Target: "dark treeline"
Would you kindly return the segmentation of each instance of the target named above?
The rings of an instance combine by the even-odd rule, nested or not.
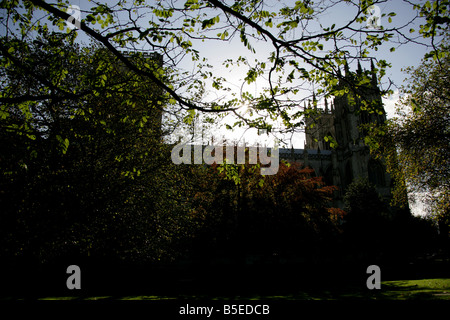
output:
[[[170,159],[171,146],[162,142],[161,109],[167,102],[164,94],[137,75],[129,72],[103,50],[95,47],[81,48],[68,37],[43,32],[43,37],[30,43],[0,39],[3,58],[15,62],[2,65],[2,91],[11,101],[1,106],[0,142],[1,146],[0,167],[0,257],[6,274],[17,274],[10,277],[10,285],[25,288],[42,285],[42,281],[65,283],[65,266],[72,264],[86,265],[97,270],[86,277],[101,286],[111,280],[95,280],[96,272],[114,275],[115,270],[123,270],[116,283],[146,286],[144,274],[151,279],[178,286],[176,279],[194,277],[182,270],[194,270],[195,277],[209,275],[226,282],[230,273],[252,266],[269,278],[288,274],[283,269],[308,277],[308,272],[329,270],[336,266],[341,267],[393,262],[403,263],[437,249],[436,230],[427,220],[412,217],[408,212],[392,212],[367,182],[358,181],[348,188],[345,211],[332,206],[333,187],[326,185],[307,168],[281,163],[278,175],[262,177],[257,166],[245,165],[210,166],[173,164]],[[151,63],[141,57],[136,57],[138,63],[146,63],[149,68],[160,68],[157,62]],[[275,267],[276,275],[266,275],[265,267]],[[221,273],[205,272],[219,267]],[[47,274],[39,279],[32,272]],[[16,51],[7,50],[15,45]],[[26,101],[17,97],[30,97]]]

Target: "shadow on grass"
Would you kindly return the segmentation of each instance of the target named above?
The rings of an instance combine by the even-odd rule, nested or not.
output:
[[[40,300],[124,300],[128,301],[132,300],[144,301],[184,299],[195,300],[298,300],[450,300],[450,279],[446,278],[441,279],[402,280],[398,281],[388,281],[382,282],[381,290],[370,290],[354,286],[325,288],[321,288],[314,289],[310,288],[302,289],[289,293],[285,292],[275,292],[271,294],[220,295],[199,294],[163,295],[118,295],[110,296],[68,297],[48,297],[38,299]]]
[[[348,266],[320,266],[299,268],[298,266],[260,267],[245,268],[232,266],[214,267],[201,265],[190,268],[162,268],[158,269],[138,268],[107,268],[82,266],[82,290],[68,290],[65,285],[67,278],[64,267],[55,267],[42,274],[25,272],[7,273],[9,286],[3,286],[0,300],[61,300],[78,301],[99,300],[107,301],[130,300],[172,300],[176,299],[207,300],[340,300],[450,300],[450,278],[445,274],[438,273],[422,275],[414,269],[405,272],[403,268],[395,268],[405,273],[391,272],[387,267],[381,278],[389,281],[382,281],[380,290],[370,290],[366,287],[367,273],[365,264]],[[423,280],[397,280],[403,277],[409,279],[420,276]]]
[[[379,294],[380,298],[392,300],[450,300],[450,278],[441,278],[439,279],[432,279],[410,280],[392,281],[382,282],[382,289]]]
[[[403,280],[397,281],[388,281],[382,282],[381,290],[369,290],[365,288],[353,286],[324,288],[302,288],[289,293],[283,291],[264,294],[223,295],[199,294],[161,295],[125,295],[73,296],[52,296],[36,298],[38,300],[44,300],[97,301],[150,301],[173,300],[220,300],[224,301],[229,300],[301,300],[305,301],[318,300],[450,300],[450,279],[446,278],[440,279]]]

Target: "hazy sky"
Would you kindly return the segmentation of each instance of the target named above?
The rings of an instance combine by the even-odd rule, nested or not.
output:
[[[273,48],[269,42],[251,42],[257,51],[255,55],[244,48],[237,35],[231,42],[209,41],[193,41],[194,45],[213,67],[214,74],[222,76],[227,79],[227,85],[238,95],[241,90],[256,94],[264,87],[267,87],[267,82],[257,81],[249,85],[245,83],[243,79],[248,69],[244,67],[225,68],[221,63],[226,59],[236,59],[240,56],[245,56],[251,63],[255,58],[266,61]],[[410,66],[418,66],[427,49],[423,46],[411,43],[400,45],[394,41],[405,40],[394,38],[392,43],[387,43],[382,46],[379,51],[370,53],[370,56],[374,56],[378,59],[384,59],[391,63],[392,67],[388,69],[382,84],[383,88],[387,88],[388,79],[394,83],[391,89],[395,89],[402,84],[406,74],[401,69]],[[394,11],[397,15],[392,18],[392,23],[387,22],[387,17],[381,18],[381,25],[385,28],[404,26],[416,16],[416,12],[412,10],[411,5],[402,0],[389,0],[378,5],[380,14],[387,14]],[[355,7],[348,5],[343,1],[323,1],[327,3],[336,3],[332,8],[319,16],[317,21],[311,21],[309,27],[313,30],[319,23],[326,27],[334,24],[338,27],[344,24],[354,17]],[[289,0],[266,0],[267,10],[277,11],[284,2],[291,4]],[[83,10],[89,10],[93,3],[85,0],[72,0],[68,4],[78,6]],[[385,106],[389,116],[393,115],[393,107],[397,97],[395,96],[385,99]],[[206,99],[219,99],[224,96],[224,92],[216,92],[211,88],[210,92],[206,95]],[[189,71],[193,69],[193,62],[188,58],[181,62],[179,66]],[[89,43],[89,38],[80,30],[78,38],[84,43]],[[303,148],[303,137],[299,136],[295,141],[294,147]],[[409,35],[408,29],[413,28],[418,31],[419,25],[409,25],[404,31],[405,35]],[[154,19],[150,14],[142,19],[142,24],[149,19]],[[356,69],[356,64],[350,61],[350,69]],[[362,68],[369,68],[370,62],[363,63]],[[233,136],[237,137],[242,136],[242,130]],[[396,47],[395,52],[390,52],[390,47]],[[250,137],[251,133],[247,132],[245,135]],[[86,13],[82,13],[82,18],[85,18]],[[324,42],[326,51],[328,44]],[[113,4],[108,0],[107,4]],[[181,1],[181,5],[185,2]]]
[[[261,89],[268,86],[267,82],[262,79],[249,85],[245,83],[244,78],[248,69],[244,66],[239,67],[225,68],[222,63],[227,59],[236,59],[241,56],[246,57],[250,63],[256,59],[266,61],[273,49],[271,42],[258,42],[252,41],[252,46],[257,50],[255,55],[243,47],[238,35],[233,40],[228,42],[212,41],[193,41],[195,47],[208,61],[213,67],[212,71],[215,75],[224,77],[228,86],[239,96],[240,91],[247,91],[255,95],[259,93]],[[376,52],[371,52],[369,56],[374,56],[377,60],[383,59],[391,63],[392,67],[388,69],[381,85],[386,90],[389,80],[394,84],[390,87],[396,92],[393,96],[384,99],[385,107],[389,117],[394,116],[394,106],[398,97],[397,90],[407,75],[401,69],[411,66],[418,66],[427,49],[426,47],[415,43],[408,43],[400,45],[397,41],[405,41],[394,37],[392,43],[386,43]],[[386,29],[407,25],[416,15],[410,4],[400,0],[389,0],[378,5],[380,15],[395,12],[396,16],[392,18],[392,23],[389,23],[387,17],[382,17],[380,23]],[[335,3],[331,10],[326,11],[317,17],[319,19],[309,22],[309,27],[312,31],[320,24],[326,27],[334,24],[338,27],[346,23],[355,16],[355,7],[347,4],[343,1],[325,1],[325,3]],[[227,131],[222,132],[229,140],[244,139],[249,142],[256,137],[256,130],[245,131],[236,129],[234,133]],[[266,0],[267,10],[277,11],[284,2],[291,3],[291,1],[283,0]],[[210,91],[206,94],[205,99],[211,100],[230,97],[223,92],[218,92],[209,87]],[[85,0],[73,0],[68,3],[77,6],[84,10],[89,10],[93,3]],[[294,136],[292,142],[295,148],[303,148],[304,134],[299,133]],[[193,69],[194,63],[188,58],[180,62],[179,66],[189,71]],[[79,41],[88,44],[89,39],[84,32],[79,31]],[[403,31],[409,37],[409,28],[420,29],[417,24],[406,27]],[[148,14],[142,21],[147,21],[155,18]],[[369,68],[369,61],[361,63],[363,68]],[[356,63],[350,61],[350,69],[356,69]],[[396,48],[395,52],[389,52],[392,47]],[[85,18],[86,13],[82,13],[82,18]],[[324,42],[326,51],[328,44]],[[235,120],[226,122],[232,124]],[[2,16],[6,13],[1,11]],[[354,39],[360,41],[365,39]]]
[[[252,54],[242,46],[238,36],[233,41],[224,43],[218,42],[211,43],[207,42],[198,42],[201,52],[214,67],[214,73],[225,77],[229,86],[237,92],[241,90],[256,94],[264,87],[267,87],[267,82],[261,80],[249,85],[243,80],[247,71],[245,67],[229,69],[222,65],[223,60],[230,58],[236,59],[240,56],[246,56],[250,62],[256,59],[266,59],[273,48],[269,42],[252,42],[257,54]],[[405,40],[395,36],[390,43],[384,44],[377,52],[373,51],[370,55],[379,59],[383,59],[391,63],[392,67],[388,69],[382,83],[383,88],[387,88],[390,80],[393,84],[390,88],[394,90],[395,94],[384,99],[385,107],[389,117],[393,117],[398,94],[397,88],[403,83],[406,75],[401,69],[411,66],[418,66],[422,58],[427,51],[426,47],[415,43],[399,44]],[[387,17],[381,18],[381,24],[386,28],[398,27],[410,24],[403,32],[409,37],[409,28],[419,29],[418,23],[409,24],[416,14],[411,5],[399,0],[391,0],[379,5],[380,13],[396,12],[397,16],[393,16],[390,24]],[[346,4],[335,5],[332,11],[320,16],[318,22],[326,26],[333,24],[339,26],[345,23],[354,16],[354,10]],[[234,133],[226,132],[225,134],[230,140],[237,139],[251,141],[256,138],[256,129],[246,131],[242,129],[236,129]],[[297,134],[292,141],[295,148],[303,148],[304,140],[304,134]],[[221,93],[213,92],[208,96],[212,99],[217,99],[221,97]],[[362,68],[370,68],[370,62],[362,63]],[[350,69],[356,70],[356,62],[350,64]],[[395,47],[395,52],[390,51],[391,47]],[[271,1],[276,6],[277,1]]]

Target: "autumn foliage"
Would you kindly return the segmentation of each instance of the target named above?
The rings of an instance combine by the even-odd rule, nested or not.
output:
[[[205,170],[203,178],[198,181],[198,188],[195,194],[192,214],[202,220],[203,230],[196,240],[203,244],[203,248],[236,255],[257,254],[295,254],[303,250],[312,250],[316,245],[340,232],[340,223],[345,211],[332,207],[332,196],[337,187],[325,185],[321,177],[315,177],[312,169],[302,167],[297,163],[290,164],[280,163],[279,172],[275,175],[262,177],[259,173],[261,169],[256,165],[213,165]]]

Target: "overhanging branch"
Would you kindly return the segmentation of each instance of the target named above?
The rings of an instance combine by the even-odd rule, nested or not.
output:
[[[148,78],[174,98],[179,104],[187,109],[193,109],[205,112],[225,112],[234,110],[237,108],[223,108],[211,109],[202,107],[185,100],[172,89],[152,73],[138,68],[135,65],[110,43],[108,38],[100,34],[91,28],[87,26],[84,22],[80,22],[80,29],[93,38],[101,43],[129,69],[137,74]],[[55,16],[67,20],[71,16],[67,13],[58,9],[42,0],[29,0],[34,4],[49,12]]]

